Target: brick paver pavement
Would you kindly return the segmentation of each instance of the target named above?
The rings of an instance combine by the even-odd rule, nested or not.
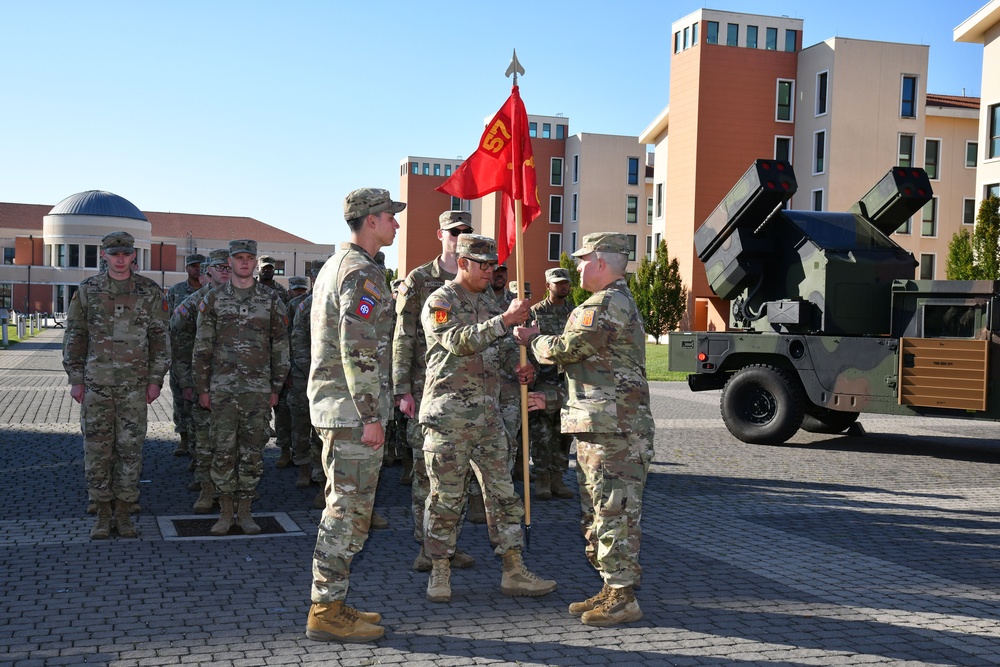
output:
[[[653,409],[657,420],[656,457],[647,488],[642,561],[645,571],[639,598],[646,618],[632,626],[608,629],[587,628],[566,612],[567,603],[590,596],[601,584],[583,558],[576,501],[533,501],[532,545],[525,559],[534,571],[560,581],[557,592],[539,599],[512,599],[499,594],[500,568],[488,545],[485,527],[466,524],[459,543],[479,560],[473,569],[453,572],[453,602],[439,605],[425,601],[426,576],[408,569],[416,553],[408,513],[408,488],[398,485],[399,467],[385,469],[376,504],[392,525],[373,534],[354,566],[350,602],[383,613],[388,636],[375,644],[320,644],[303,638],[318,510],[308,505],[317,488],[301,491],[292,486],[297,471],[274,469],[277,451],[270,446],[255,512],[285,512],[302,530],[278,537],[166,540],[156,519],[189,513],[187,459],[174,458],[169,389],[151,408],[149,436],[146,443],[138,540],[90,541],[77,406],[71,401],[60,361],[61,330],[52,330],[0,353],[0,473],[7,489],[0,500],[0,665],[170,665],[579,665],[1000,665],[1000,494],[997,489],[998,425],[988,422],[861,416],[869,435],[860,438],[799,433],[787,447],[746,446],[730,436],[718,416],[718,392],[691,394],[682,383],[653,383]]]

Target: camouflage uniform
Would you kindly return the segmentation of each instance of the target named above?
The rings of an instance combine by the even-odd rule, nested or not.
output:
[[[286,309],[275,293],[256,283],[247,290],[237,290],[231,282],[221,288],[208,292],[199,304],[197,335],[193,352],[192,376],[196,395],[210,394],[212,407],[211,441],[214,447],[211,474],[212,480],[221,495],[240,499],[253,498],[263,471],[262,453],[269,437],[270,396],[280,392],[289,368]],[[231,242],[230,254],[247,251],[235,250]]]
[[[654,422],[651,415],[645,365],[645,333],[637,307],[624,279],[618,279],[598,291],[571,313],[562,336],[540,335],[530,345],[538,361],[563,367],[568,381],[567,399],[561,414],[562,432],[576,434],[578,475],[582,507],[581,527],[587,542],[586,555],[610,588],[638,587],[641,574],[639,561],[642,494],[653,451]],[[580,256],[593,252],[629,252],[624,234],[589,234],[575,255]]]
[[[192,407],[190,402],[183,400],[181,389],[171,364],[170,383],[173,401],[173,419],[176,433],[187,435],[191,429],[192,415]],[[170,287],[167,292],[168,312],[172,313],[186,298],[198,291],[201,287],[196,288],[191,286],[187,279]],[[196,263],[200,265],[207,259],[202,254],[192,254],[185,257],[185,268]],[[172,339],[171,346],[175,345]]]
[[[313,560],[312,602],[323,603],[346,600],[351,562],[367,540],[383,453],[361,442],[365,424],[381,423],[384,427],[392,413],[390,344],[391,306],[384,270],[363,247],[348,242],[322,267],[313,290],[311,317],[311,366],[307,389],[312,420],[323,443],[323,464],[326,475],[326,505],[319,525]],[[387,191],[368,188],[352,192],[345,200],[345,220],[385,212],[397,213],[406,205],[391,200]]]
[[[568,467],[568,457],[572,436],[561,434],[560,421],[560,412],[566,397],[566,385],[564,375],[556,365],[545,364],[540,367],[532,391],[544,391],[551,400],[547,400],[545,409],[529,413],[529,434],[534,475],[562,477]],[[567,301],[558,306],[547,299],[532,306],[532,318],[537,324],[542,335],[561,335],[573,307]]]
[[[500,411],[501,368],[514,370],[518,363],[518,350],[502,320],[503,309],[487,293],[472,293],[457,283],[450,281],[430,295],[420,315],[427,344],[425,392],[419,413],[420,423],[425,428],[424,457],[430,482],[430,493],[426,504],[425,551],[435,561],[455,555],[461,512],[466,500],[467,478],[471,467],[480,478],[486,507],[489,536],[497,554],[501,555],[510,550],[520,551],[522,546],[521,522],[524,512],[510,477],[507,439]],[[486,237],[462,234],[459,243],[467,237],[478,240]],[[496,248],[488,238],[490,248]]]
[[[84,394],[81,406],[81,426],[84,442],[84,468],[89,497],[100,504],[116,500],[133,503],[139,498],[138,485],[142,468],[142,447],[147,427],[147,385],[161,385],[171,359],[167,331],[167,302],[160,287],[152,280],[134,273],[125,281],[112,280],[106,272],[83,280],[71,301],[68,311],[63,346],[63,365],[71,385],[84,385]],[[134,237],[124,232],[115,232],[104,237],[103,245],[106,250],[134,247]]]
[[[287,392],[287,401],[291,422],[291,435],[292,461],[296,466],[311,465],[319,461],[314,461],[310,448],[312,430],[306,386],[308,380],[310,359],[310,331],[311,294],[304,294],[292,299],[288,305],[290,356],[291,361]]]

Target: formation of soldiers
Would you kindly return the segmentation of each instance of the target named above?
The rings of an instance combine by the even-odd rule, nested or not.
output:
[[[251,515],[267,441],[277,435],[278,467],[297,467],[296,488],[321,485],[312,505],[323,510],[313,557],[312,605],[307,620],[307,637],[320,641],[370,641],[384,635],[380,615],[346,605],[351,562],[372,529],[388,525],[372,508],[383,464],[402,462],[401,483],[411,485],[415,570],[428,573],[427,600],[449,602],[452,568],[473,568],[476,560],[456,547],[463,520],[486,524],[494,553],[502,559],[501,594],[543,597],[558,585],[531,572],[521,558],[523,506],[513,484],[520,474],[521,428],[528,427],[530,444],[535,499],[573,498],[564,478],[574,437],[586,554],[605,584],[597,595],[568,609],[586,624],[606,627],[642,618],[634,593],[641,574],[638,563],[642,491],[652,452],[653,423],[649,414],[642,323],[624,280],[629,249],[623,234],[589,234],[578,252],[582,285],[594,295],[574,310],[568,299],[571,277],[565,268],[546,270],[546,298],[531,306],[529,284],[519,300],[490,238],[476,235],[469,213],[448,210],[439,217],[440,255],[388,286],[382,249],[394,240],[403,203],[393,201],[386,190],[365,187],[346,196],[343,208],[352,238],[324,263],[313,263],[310,278],[290,277],[288,291],[273,280],[274,259],[258,255],[254,240],[235,240],[227,248],[185,257],[188,278],[166,292],[134,271],[134,239],[125,232],[110,233],[101,244],[108,271],[82,282],[69,307],[63,361],[81,411],[87,487],[96,518],[91,538],[136,537],[129,515],[137,510],[146,410],[170,369],[178,456],[189,455],[195,513],[220,512],[210,534],[222,537],[237,525],[245,535],[262,532]],[[521,425],[520,386],[529,385],[529,422]],[[520,364],[518,344],[529,347],[529,363]]]

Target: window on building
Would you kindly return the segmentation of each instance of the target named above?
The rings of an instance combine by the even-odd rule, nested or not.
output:
[[[77,244],[68,244],[68,262],[67,266],[72,267],[80,267],[80,246]]]
[[[920,272],[919,270],[921,280],[935,280],[935,255],[922,253],[920,256]]]
[[[629,157],[627,163],[627,185],[638,185],[639,181],[639,158],[635,157]]]
[[[674,34],[674,53],[678,53],[682,50],[681,37],[681,32],[679,31]]]
[[[690,45],[690,28],[686,26],[683,30],[683,49],[688,49]]]
[[[977,168],[978,146],[978,142],[966,141],[965,167],[970,168]]]
[[[727,37],[726,46],[738,46],[738,41],[739,25],[734,23],[727,23]]]
[[[650,196],[647,200],[647,208],[646,215],[647,225],[652,225],[653,217],[654,205],[653,207],[654,201]]]
[[[766,50],[777,50],[777,42],[778,32],[777,28],[768,27],[766,29],[765,46]]]
[[[756,49],[758,40],[758,27],[748,25],[746,32],[746,47],[749,48]]]
[[[798,30],[785,29],[785,46],[784,50],[787,52],[795,52],[797,49],[797,42]]]
[[[66,267],[66,244],[55,244],[54,247],[55,255],[53,264],[58,267]]]
[[[777,83],[776,100],[776,120],[781,121],[789,122],[793,120],[794,81],[778,79]]]
[[[0,283],[0,307],[10,310],[13,309],[12,298],[13,284],[9,283]]]
[[[532,139],[537,137],[537,122],[529,122],[529,135]]]
[[[562,251],[562,233],[549,233],[548,235],[548,260],[558,262]]]
[[[275,260],[274,275],[279,276],[285,275],[285,260]]]
[[[664,184],[659,182],[656,186],[656,217],[663,217],[663,206]]]
[[[812,190],[812,211],[823,211],[824,197],[824,192],[822,189]]]
[[[637,218],[638,214],[638,197],[634,195],[627,195],[626,222],[630,224],[637,224],[638,220]]]
[[[577,248],[576,243],[577,245],[577,233],[572,231],[571,236],[571,247],[569,251],[570,253],[575,252]]]
[[[13,265],[15,260],[15,248],[11,247],[3,247],[3,265]]]
[[[561,214],[562,199],[562,195],[550,195],[549,212],[549,223],[558,224],[562,222],[562,212]]]
[[[650,234],[645,236],[646,246],[646,259],[651,262],[653,259],[653,238]]]
[[[551,123],[543,123],[542,128],[542,139],[551,139]]]
[[[939,168],[939,161],[941,141],[936,139],[926,139],[925,144],[924,167],[929,179],[934,180],[940,179]]]
[[[691,26],[692,38],[691,45],[693,46],[698,43],[698,24],[696,23]]]
[[[566,137],[567,126],[564,124],[556,124],[556,140],[564,140]]]
[[[718,44],[719,30],[719,22],[715,21],[708,21],[706,24],[706,44]]]
[[[820,174],[825,173],[825,131],[819,131],[814,134],[814,147],[813,174]]]
[[[578,193],[572,193],[572,199],[571,222],[577,222],[578,218]]]
[[[563,159],[555,157],[550,159],[550,185],[555,186],[563,186]]]
[[[445,177],[450,177],[452,174],[452,165],[450,164],[446,164],[444,168],[444,173]]]
[[[775,136],[775,144],[774,159],[791,163],[792,159],[792,137],[784,136]]]
[[[452,196],[451,201],[450,210],[455,211],[459,211],[464,210],[463,204],[463,200],[457,197]]]
[[[936,237],[937,233],[937,207],[938,201],[937,197],[933,197],[922,209],[922,221],[921,236],[928,237]]]
[[[966,225],[974,225],[976,216],[975,200],[970,198],[963,198],[963,212],[962,223]]]
[[[637,241],[638,237],[634,234],[627,234],[628,241],[629,245],[629,261],[636,261],[637,257]]]
[[[984,186],[984,197],[1000,197],[1000,184],[993,183],[995,184],[989,184]]]
[[[900,115],[905,118],[916,118],[917,91],[917,77],[913,76],[905,75],[902,78],[901,100]]]
[[[661,233],[654,233],[654,255],[658,253],[660,246],[662,237]]]
[[[912,228],[912,218],[913,217],[909,218],[903,223],[898,227],[895,233],[898,234],[907,235],[911,234]]]
[[[422,174],[425,175],[430,175],[430,164],[428,163],[423,163],[422,166]]]
[[[990,159],[1000,157],[1000,104],[990,105],[988,109],[989,127],[989,148],[987,156]]]
[[[98,265],[98,260],[99,254],[97,245],[91,245],[89,244],[84,246],[84,267],[89,268],[96,268]]]
[[[915,138],[914,135],[904,134],[899,134],[899,146],[897,162],[897,166],[909,167],[913,166],[913,155]]]
[[[817,74],[816,99],[816,116],[826,115],[828,109],[827,101],[828,97],[828,83],[829,75],[826,70]]]
[[[416,162],[411,162],[410,165],[410,170],[413,175],[418,175],[419,173],[419,164]]]
[[[436,162],[433,166],[433,175],[436,176],[441,176],[441,165],[437,163]]]
[[[573,170],[572,181],[574,183],[579,183],[579,155],[575,154],[573,157],[572,166]]]

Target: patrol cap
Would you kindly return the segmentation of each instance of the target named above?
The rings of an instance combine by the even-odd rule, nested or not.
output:
[[[311,275],[316,276],[324,265],[326,260],[321,259],[312,261],[310,271]]]
[[[275,261],[273,257],[266,255],[262,256],[258,257],[257,263],[259,268],[263,268],[265,266],[275,267]]]
[[[308,289],[308,279],[304,277],[298,276],[293,276],[288,278],[289,289]]]
[[[480,235],[472,234],[461,234],[458,238],[456,248],[456,255],[460,257],[467,257],[479,261],[490,261],[494,262],[498,260],[496,242],[492,238]]]
[[[462,211],[444,211],[439,217],[439,226],[441,230],[447,230],[463,226],[472,228],[471,217],[470,213]]]
[[[508,290],[515,294],[518,292],[518,281],[512,281],[508,283]],[[531,294],[530,282],[526,281],[524,284],[524,294]]]
[[[129,233],[122,231],[116,231],[110,233],[103,237],[102,242],[102,248],[107,253],[131,253],[135,251],[134,242],[134,237]]]
[[[569,271],[567,269],[559,267],[546,270],[545,275],[546,281],[547,283],[566,282],[570,281]]]
[[[344,216],[346,221],[385,211],[395,214],[405,209],[406,203],[393,201],[388,190],[377,188],[361,188],[353,191],[346,196],[344,202]]]
[[[507,265],[506,267],[506,262],[499,264],[495,270],[496,272],[500,272],[501,271],[506,272],[508,269]]]
[[[385,265],[385,255],[383,251],[379,251],[374,255],[373,259],[378,265],[383,266]]]
[[[188,266],[192,264],[201,264],[205,262],[207,258],[203,255],[198,253],[186,255],[185,260],[185,266]]]
[[[220,266],[228,264],[229,258],[229,250],[224,248],[220,249],[211,250],[208,256],[207,263],[208,267]]]
[[[256,240],[244,239],[242,240],[234,240],[229,242],[229,255],[232,256],[239,253],[248,253],[256,256],[257,252],[257,245]]]
[[[628,255],[631,253],[627,236],[625,233],[599,232],[586,235],[583,240],[583,245],[576,251],[572,253],[573,256],[580,257],[587,255],[593,252],[617,253]]]

